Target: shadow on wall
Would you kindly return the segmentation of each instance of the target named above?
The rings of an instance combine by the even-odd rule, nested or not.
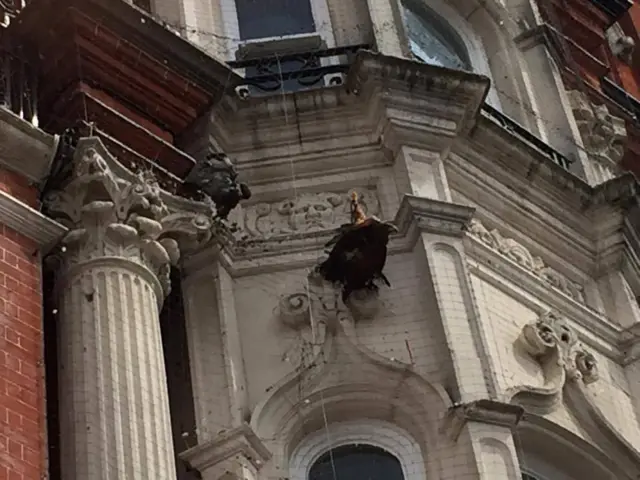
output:
[[[176,269],[172,269],[171,276],[171,292],[165,301],[160,316],[160,324],[168,387],[171,419],[178,480],[195,480],[200,478],[197,472],[189,471],[183,461],[178,458],[178,454],[197,445],[195,412],[189,360],[189,355],[182,293],[180,272]]]

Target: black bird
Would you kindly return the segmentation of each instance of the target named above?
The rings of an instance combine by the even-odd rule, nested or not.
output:
[[[319,265],[318,271],[327,281],[343,285],[342,297],[345,302],[353,291],[364,289],[378,290],[377,282],[381,281],[389,287],[390,283],[383,272],[387,255],[387,246],[390,234],[397,231],[396,226],[388,222],[383,222],[374,217],[366,217],[357,200],[357,195],[354,191],[352,195],[352,222],[341,226],[336,236],[327,243],[329,257]]]
[[[247,184],[238,182],[238,175],[233,164],[226,154],[220,153],[209,153],[202,162],[200,162],[194,167],[185,180],[185,187],[194,187],[210,197],[216,206],[217,216],[222,219],[226,219],[231,211],[238,205],[241,200],[245,200],[251,198],[251,192]]]

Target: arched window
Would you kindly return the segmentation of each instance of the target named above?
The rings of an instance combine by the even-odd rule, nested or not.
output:
[[[405,480],[400,462],[396,457],[381,448],[364,444],[351,444],[341,446],[330,450],[322,455],[312,466],[310,470],[308,480],[333,480],[338,477],[352,480]]]
[[[473,70],[465,44],[458,34],[445,20],[419,0],[403,0],[403,10],[406,28],[411,49],[416,59],[428,63],[450,68],[471,71]]]
[[[415,59],[426,63],[454,69],[461,70],[492,77],[488,59],[484,48],[483,41],[460,14],[443,0],[401,0],[403,11],[403,17],[409,45]],[[493,80],[486,101],[493,107],[501,111],[501,105]]]
[[[406,432],[390,423],[369,419],[365,421],[355,421],[334,423],[327,426],[330,436],[324,428],[304,437],[291,454],[288,479],[293,480],[331,480],[338,479],[361,480],[427,480],[425,467],[425,463],[420,446]]]

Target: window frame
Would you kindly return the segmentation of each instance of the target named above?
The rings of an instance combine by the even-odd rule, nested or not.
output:
[[[335,48],[335,40],[327,0],[307,0],[310,4],[316,30],[312,33],[297,34],[253,39],[241,40],[240,35],[239,23],[235,0],[221,0],[221,7],[227,42],[228,52],[235,57],[240,48],[249,49],[254,46],[268,54],[270,52],[275,54],[280,43],[293,44],[292,39],[301,45],[300,53],[304,53],[305,45],[317,43],[318,36],[327,48]],[[227,60],[236,60],[236,58],[231,58]]]
[[[459,14],[457,10],[441,0],[400,0],[400,4],[406,35],[406,40],[409,51],[413,54],[411,47],[411,41],[405,19],[404,9],[412,7],[428,9],[438,16],[442,27],[451,29],[456,35],[462,43],[466,51],[469,62],[473,69],[473,73],[486,76],[492,80],[490,89],[487,95],[487,102],[493,107],[502,112],[500,100],[495,86],[488,58],[482,40],[472,29],[466,20]]]
[[[311,468],[320,457],[331,449],[350,444],[365,444],[382,449],[397,458],[400,463],[405,480],[427,480],[424,458],[417,442],[401,429],[390,423],[375,420],[344,422],[329,425],[328,431],[323,428],[305,437],[292,453],[289,464],[289,480],[307,480]]]

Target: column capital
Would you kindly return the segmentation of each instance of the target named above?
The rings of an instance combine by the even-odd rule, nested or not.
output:
[[[415,225],[419,230],[437,234],[458,237],[462,237],[466,231],[468,225],[474,215],[475,209],[471,207],[410,195],[405,195],[396,216],[395,223],[401,231],[407,231]]]
[[[210,241],[219,225],[214,221],[212,208],[204,204],[177,197],[161,189],[156,178],[150,171],[134,174],[119,163],[97,138],[86,138],[79,141],[71,162],[71,174],[61,187],[45,196],[45,206],[49,215],[69,229],[63,238],[54,257],[59,263],[67,277],[72,277],[90,267],[98,265],[116,265],[125,262],[147,278],[155,288],[159,303],[169,293],[169,268],[178,262],[181,250],[196,248]]]

